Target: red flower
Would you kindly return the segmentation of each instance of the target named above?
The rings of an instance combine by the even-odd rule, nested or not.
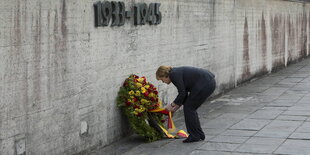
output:
[[[137,116],[140,117],[142,116],[142,113],[138,113]]]
[[[133,101],[136,102],[137,100],[136,96],[135,98],[134,96]]]
[[[123,88],[124,87],[128,86],[128,82],[126,80],[123,84]]]
[[[158,95],[158,90],[157,92],[155,89],[154,94]]]
[[[154,102],[156,99],[153,97],[151,97],[150,100]]]
[[[135,105],[134,106],[135,109],[140,108],[139,106]]]
[[[144,94],[145,97],[148,97],[149,95],[148,91],[147,93],[146,91]]]
[[[144,79],[143,82],[146,83],[146,77],[145,76],[141,77]]]
[[[159,103],[155,104],[156,107],[160,106],[159,105]]]
[[[133,103],[130,102],[126,102],[126,105],[129,106]]]

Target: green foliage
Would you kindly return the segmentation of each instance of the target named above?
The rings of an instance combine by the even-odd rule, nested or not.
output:
[[[146,81],[146,78],[144,77],[139,78],[138,76],[134,75],[130,75],[124,82],[123,86],[120,89],[116,101],[117,101],[117,105],[122,111],[129,120],[130,126],[134,132],[142,136],[149,142],[155,141],[163,138],[164,134],[161,131],[158,126],[159,125],[163,126],[162,122],[163,120],[163,114],[159,113],[153,113],[148,111],[159,108],[161,106],[161,102],[158,98],[158,93],[154,85]]]

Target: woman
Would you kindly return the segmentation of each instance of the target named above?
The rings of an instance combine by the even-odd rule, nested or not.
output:
[[[205,100],[214,92],[216,84],[214,77],[214,74],[207,70],[199,68],[191,67],[178,67],[164,66],[160,66],[156,73],[156,78],[167,84],[173,83],[176,87],[178,91],[178,95],[172,103],[167,105],[165,108],[169,111],[175,112],[180,106],[184,105],[184,114],[186,127],[189,134],[189,137],[182,142],[189,143],[199,141],[205,139],[205,135],[201,127],[198,116],[197,111],[196,111]]]

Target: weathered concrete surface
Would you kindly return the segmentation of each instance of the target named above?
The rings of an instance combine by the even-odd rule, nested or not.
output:
[[[138,1],[147,3],[156,2],[161,3],[162,23],[156,26],[134,26],[128,20],[122,27],[105,27],[95,28],[94,23],[93,0],[0,0],[0,154],[10,154],[26,152],[28,154],[71,154],[107,145],[127,135],[128,127],[115,105],[115,99],[119,87],[127,76],[132,73],[145,76],[161,90],[160,95],[166,102],[170,102],[176,93],[176,89],[172,86],[167,86],[160,84],[155,80],[154,73],[159,65],[181,66],[186,65],[207,68],[216,74],[218,84],[216,94],[236,86],[240,83],[255,76],[270,72],[275,68],[284,66],[309,54],[310,46],[310,4],[290,1],[272,0],[207,0],[199,1],[177,0]],[[301,75],[288,81],[283,81],[283,85],[289,85],[306,75]],[[125,0],[126,11],[137,1]],[[263,101],[268,102],[271,98],[264,98]],[[286,90],[275,90],[280,92]]]
[[[182,139],[171,140],[167,139],[150,143],[144,143],[141,138],[135,135],[115,143],[110,146],[92,151],[90,154],[97,155],[106,154],[104,155],[115,154],[134,155],[138,154],[149,155],[208,155],[230,155],[261,154],[265,155],[280,154],[306,155],[310,154],[310,76],[310,59],[308,58],[299,63],[292,65],[287,68],[244,84],[220,97],[208,101],[201,106],[198,111],[200,118],[201,124],[206,135],[206,140],[189,144],[182,143]],[[185,129],[184,118],[181,117],[176,120],[178,129]]]

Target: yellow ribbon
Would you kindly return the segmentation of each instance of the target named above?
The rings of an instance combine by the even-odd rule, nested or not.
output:
[[[178,137],[171,134],[169,133],[173,133],[177,130],[176,129],[175,125],[172,119],[172,113],[167,111],[166,109],[162,108],[156,108],[158,109],[149,110],[149,112],[157,112],[167,114],[168,112],[168,131],[162,126],[158,124],[158,125],[168,138],[178,138]],[[185,131],[181,130],[180,129],[177,133],[178,136],[180,137],[184,137],[184,138],[188,137],[187,133]]]

